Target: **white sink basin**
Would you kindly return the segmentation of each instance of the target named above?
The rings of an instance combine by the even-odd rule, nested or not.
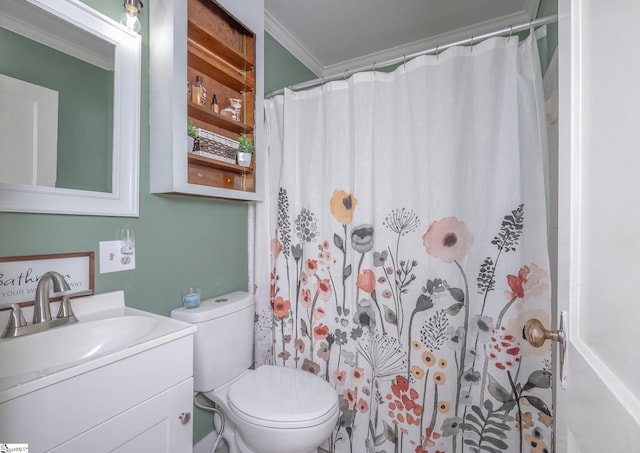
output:
[[[43,331],[13,338],[0,339],[0,403],[131,356],[191,334],[196,330],[194,326],[174,319],[125,306],[123,291],[109,293],[73,299],[72,304],[78,323],[59,326]],[[8,312],[0,312],[0,331],[4,325]],[[26,307],[25,318],[31,319],[32,307]],[[56,307],[52,305],[52,312],[56,313]]]
[[[139,316],[123,316],[64,326],[25,336],[3,340],[0,344],[0,355],[7,366],[3,366],[0,370],[0,379],[8,377],[61,366],[66,366],[85,359],[112,351],[127,345],[151,332],[157,323],[155,319]]]

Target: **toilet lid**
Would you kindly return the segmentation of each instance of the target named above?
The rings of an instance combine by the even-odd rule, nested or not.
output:
[[[320,422],[326,418],[332,416],[338,404],[337,393],[327,382],[317,376],[305,371],[277,366],[265,366],[258,367],[255,371],[246,374],[230,386],[227,399],[230,407],[238,416],[251,422],[271,425],[276,424],[298,423],[307,421]]]

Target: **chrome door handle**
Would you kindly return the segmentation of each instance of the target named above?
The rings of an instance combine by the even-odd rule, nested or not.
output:
[[[551,340],[559,343],[559,350],[558,359],[560,371],[560,383],[562,388],[566,388],[566,374],[565,372],[567,319],[566,312],[561,310],[560,316],[559,329],[555,331],[547,329],[544,326],[539,320],[534,318],[527,321],[523,329],[523,338],[527,340],[533,347],[541,347],[546,340]]]

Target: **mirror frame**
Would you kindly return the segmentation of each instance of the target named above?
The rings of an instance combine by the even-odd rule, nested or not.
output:
[[[141,77],[141,36],[77,0],[17,0],[35,6],[93,35],[114,47],[114,73],[112,179],[112,192],[103,192],[0,183],[0,211],[39,213],[139,217],[140,103]],[[20,34],[30,33],[44,35],[50,39],[69,44],[60,27],[47,28],[43,23],[25,23],[25,19],[0,12],[0,26],[15,31],[15,26],[22,27]]]

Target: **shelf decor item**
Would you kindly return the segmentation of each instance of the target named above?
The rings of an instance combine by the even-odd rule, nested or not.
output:
[[[204,129],[198,128],[197,131],[197,137],[194,148],[194,154],[220,161],[230,163],[235,163],[236,151],[239,145],[239,142]]]
[[[251,164],[251,158],[254,151],[254,146],[251,138],[243,134],[238,139],[238,146],[237,151],[238,165],[245,167],[249,167]]]
[[[229,100],[231,108],[233,109],[233,113],[231,117],[232,119],[236,121],[240,121],[240,114],[242,106],[242,100],[237,98],[230,98]]]

